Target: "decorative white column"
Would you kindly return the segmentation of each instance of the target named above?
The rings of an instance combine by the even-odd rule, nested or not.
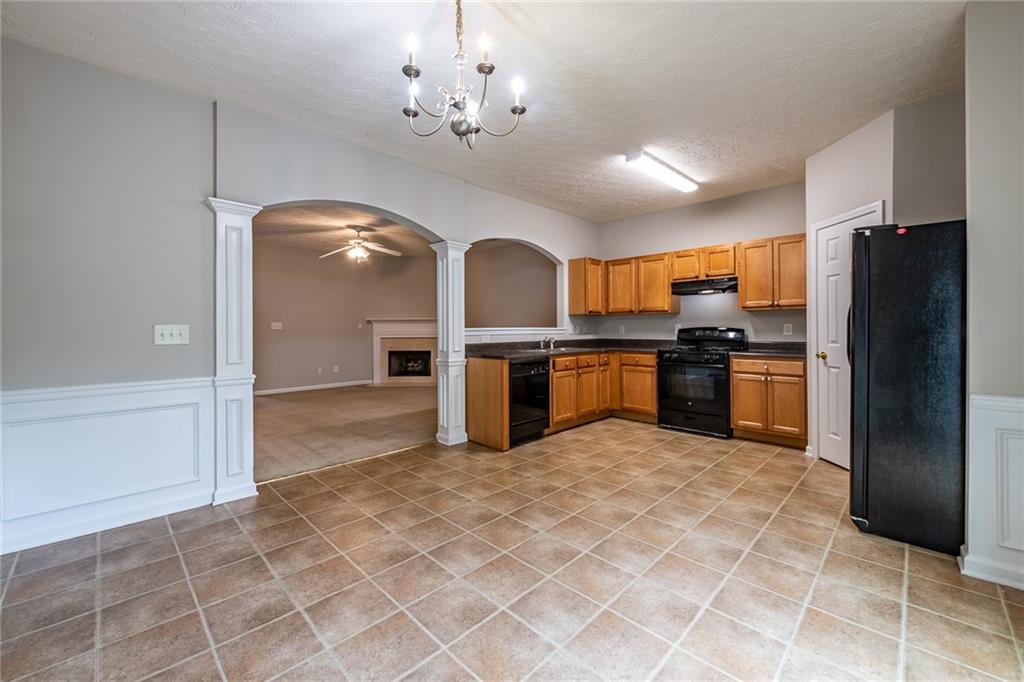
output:
[[[214,382],[216,407],[215,484],[213,503],[219,504],[255,495],[253,447],[253,344],[252,263],[252,218],[262,207],[210,197],[207,201],[216,213],[215,276],[215,339],[216,353]]]
[[[468,441],[465,423],[465,319],[465,253],[472,245],[453,241],[444,241],[430,245],[437,253],[437,343],[438,431],[435,438],[443,445],[455,445]]]

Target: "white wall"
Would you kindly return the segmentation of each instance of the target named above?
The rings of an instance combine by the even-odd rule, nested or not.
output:
[[[213,215],[203,202],[213,191],[213,104],[4,39],[3,44],[3,148],[2,152],[3,206],[2,354],[4,390],[151,379],[211,376],[213,365]],[[153,346],[153,323],[189,323],[191,344],[183,346]]]
[[[804,230],[804,183],[802,182],[599,225],[599,249],[593,255],[606,259],[625,257],[796,233]],[[804,341],[806,333],[804,310],[748,312],[739,309],[737,293],[716,295],[681,297],[679,315],[606,316],[601,318],[573,317],[573,323],[579,328],[604,336],[619,337],[674,338],[675,326],[731,326],[744,328],[753,341]],[[793,324],[793,336],[783,336],[783,324]]]
[[[805,183],[806,187],[806,226],[810,225],[879,200],[885,201],[885,220],[891,220],[893,197],[894,112],[891,110],[810,157],[806,161]]]

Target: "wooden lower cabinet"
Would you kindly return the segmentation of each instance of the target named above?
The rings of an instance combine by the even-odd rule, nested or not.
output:
[[[550,377],[550,394],[549,401],[550,421],[551,425],[572,421],[577,418],[577,372],[575,368],[564,370],[552,371]]]
[[[775,355],[759,358],[744,357],[731,359],[731,422],[734,429],[743,431],[743,436],[763,435],[770,441],[774,436],[787,439],[784,443],[794,445],[806,442],[807,428],[807,401],[805,361],[797,359],[780,359]]]
[[[657,414],[657,368],[633,364],[626,365],[624,361],[621,368],[621,409],[653,416]]]
[[[599,369],[596,365],[592,367],[582,367],[577,370],[577,417],[581,417],[598,414],[600,410],[599,385]]]

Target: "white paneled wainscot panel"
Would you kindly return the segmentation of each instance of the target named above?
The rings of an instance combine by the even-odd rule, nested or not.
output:
[[[972,395],[970,399],[969,421],[967,505],[967,542],[961,559],[964,574],[1024,589],[1024,397],[1012,396]]]
[[[202,378],[3,392],[3,430],[2,489],[0,552],[9,552],[211,503],[215,487],[215,411],[213,379]]]

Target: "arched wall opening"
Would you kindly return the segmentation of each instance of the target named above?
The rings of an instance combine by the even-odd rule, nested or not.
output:
[[[516,239],[488,238],[476,241],[466,253],[466,329],[530,329],[558,327],[558,280],[560,260],[531,243]]]

